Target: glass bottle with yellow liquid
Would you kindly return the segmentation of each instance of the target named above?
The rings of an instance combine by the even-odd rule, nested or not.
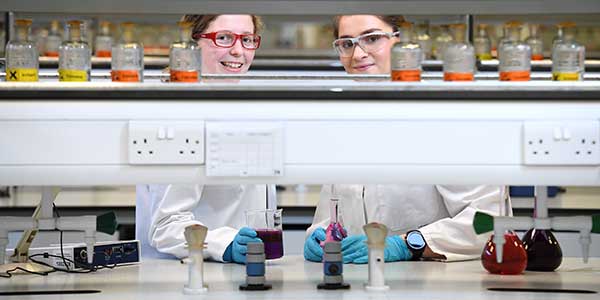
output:
[[[488,25],[486,24],[477,24],[477,31],[475,36],[473,39],[473,44],[475,52],[477,59],[482,60],[492,60],[491,47],[491,40],[489,36],[487,31]]]
[[[143,71],[144,67],[143,60],[144,55],[143,50],[143,46],[135,40],[134,35],[135,24],[130,22],[125,22],[121,24],[121,38],[119,42],[112,47],[111,68],[111,75],[112,81],[119,82],[143,82]]]
[[[576,29],[575,23],[571,22],[565,22],[560,24],[560,28],[562,28],[562,38],[556,41],[553,47],[552,54],[552,77],[554,81],[581,81],[583,78],[585,67],[585,47],[575,41]]]
[[[87,42],[83,39],[81,28],[84,22],[76,20],[67,22],[69,36],[68,40],[64,41],[59,48],[59,65],[58,69],[59,77],[59,81],[90,81],[91,65],[91,50]]]
[[[419,44],[412,42],[412,24],[408,22],[403,22],[399,24],[398,34],[399,42],[394,44],[391,50],[391,77],[392,81],[421,81],[421,63],[423,56],[423,52]]]
[[[451,27],[451,31],[453,40],[445,46],[443,54],[443,63],[444,81],[473,81],[476,68],[476,63],[474,47],[465,40],[466,28],[466,24],[453,24]]]
[[[170,82],[197,82],[199,79],[201,68],[201,50],[197,43],[192,38],[192,28],[193,24],[190,22],[178,22],[179,30],[179,40],[173,43],[170,48],[169,60],[170,78]]]
[[[529,81],[531,77],[531,47],[526,43],[521,40],[522,23],[517,21],[513,21],[505,23],[506,35],[504,40],[500,45],[499,52],[499,76],[501,81]]]
[[[6,59],[6,81],[38,81],[39,66],[37,45],[34,42],[30,40],[31,20],[29,19],[17,19],[15,22],[15,37],[8,42],[5,49]]]

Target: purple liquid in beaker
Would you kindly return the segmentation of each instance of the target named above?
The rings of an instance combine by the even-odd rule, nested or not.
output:
[[[257,234],[259,238],[263,241],[266,259],[275,259],[279,258],[283,256],[283,252],[282,231],[277,229],[256,229]]]

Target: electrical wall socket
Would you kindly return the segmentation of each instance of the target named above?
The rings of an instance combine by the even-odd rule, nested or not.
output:
[[[523,143],[524,165],[600,165],[600,121],[590,121],[539,122],[525,122],[523,129]]]
[[[204,164],[204,121],[179,121],[167,120],[165,121],[130,121],[128,131],[128,151],[129,163],[139,165],[172,164]]]

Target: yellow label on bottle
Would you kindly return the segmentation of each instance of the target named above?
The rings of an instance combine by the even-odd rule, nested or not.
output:
[[[73,82],[84,81],[88,81],[88,72],[83,70],[66,70],[60,69],[58,70],[59,76],[59,81]]]
[[[38,81],[38,70],[36,69],[6,69],[6,81],[23,81],[25,82]]]
[[[491,53],[481,53],[476,55],[479,60],[490,60],[494,58],[492,56]]]
[[[555,81],[579,81],[580,79],[580,74],[575,72],[576,73],[574,73],[554,72],[552,75],[552,80]]]

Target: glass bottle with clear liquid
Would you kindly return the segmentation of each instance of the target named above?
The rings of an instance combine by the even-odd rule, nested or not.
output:
[[[423,51],[417,43],[412,42],[412,24],[408,22],[402,22],[399,26],[398,34],[399,42],[394,44],[391,50],[391,77],[392,81],[421,81],[421,69],[422,71],[421,63],[423,55]]]
[[[121,38],[119,42],[112,47],[111,68],[111,75],[112,81],[119,82],[143,82],[143,71],[144,67],[143,60],[143,46],[134,39],[134,23],[128,22],[121,23]]]
[[[15,37],[8,42],[5,49],[6,61],[6,81],[38,81],[39,65],[37,44],[30,40],[30,32],[32,20],[28,19],[17,19],[15,22]]]
[[[581,81],[583,78],[585,67],[585,47],[575,41],[576,30],[575,23],[571,22],[566,22],[561,24],[563,34],[562,39],[557,41],[552,50],[552,77],[554,81]]]
[[[421,24],[416,26],[416,34],[415,39],[417,44],[418,43],[422,50],[423,56],[423,60],[427,60],[432,58],[432,48],[433,46],[431,37],[429,33],[429,23]]]
[[[68,40],[64,41],[59,48],[59,65],[58,69],[59,77],[59,81],[90,81],[91,65],[91,50],[87,42],[82,37],[82,31],[81,29],[83,22],[75,20],[68,22]]]
[[[526,39],[526,43],[531,47],[531,60],[544,60],[543,49],[543,45],[544,47],[543,41],[539,35],[540,28],[540,24],[530,24],[529,27],[530,36]]]
[[[170,78],[170,82],[197,82],[199,79],[201,68],[201,50],[197,43],[191,38],[193,24],[190,22],[178,22],[179,30],[179,40],[173,43],[170,48],[169,60]]]
[[[95,39],[95,57],[111,57],[111,53],[113,42],[113,38],[110,33],[110,27],[111,23],[106,21],[102,21],[99,25],[99,31]]]
[[[487,24],[477,24],[477,31],[476,35],[473,40],[473,44],[475,52],[477,59],[482,60],[492,60],[491,47],[491,40],[489,37],[487,30]]]
[[[448,30],[448,25],[441,25],[440,28],[440,32],[438,36],[434,39],[432,48],[433,56],[438,60],[443,60],[443,55],[445,46],[450,42],[454,39],[453,38],[450,34]]]
[[[475,50],[473,46],[465,40],[466,26],[465,24],[453,24],[451,29],[453,40],[445,46],[443,54],[443,63],[444,81],[473,81],[476,68]]]
[[[50,25],[51,25],[50,30],[46,39],[44,49],[44,56],[53,57],[59,57],[59,48],[62,42],[62,37],[59,31],[60,27],[59,21],[53,20]]]
[[[506,32],[506,36],[499,49],[499,77],[501,81],[529,81],[531,77],[531,47],[526,43],[521,40],[522,22],[512,21],[505,24]]]

